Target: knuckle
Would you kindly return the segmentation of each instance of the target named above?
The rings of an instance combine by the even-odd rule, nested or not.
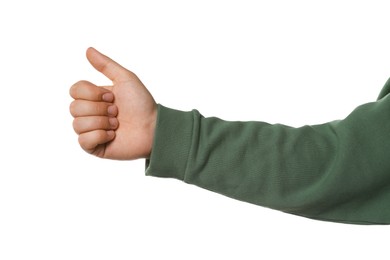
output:
[[[78,118],[75,118],[73,121],[72,125],[75,132],[78,133]]]
[[[88,86],[91,84],[89,81],[83,80],[81,80],[77,82],[73,85],[77,88]]]
[[[72,98],[76,98],[77,88],[77,83],[76,83],[72,85],[69,90],[69,93]]]
[[[78,140],[79,143],[82,148],[85,149],[87,148],[87,141],[85,137],[85,135],[79,135]]]
[[[69,110],[72,116],[74,117],[78,114],[76,113],[77,111],[77,103],[78,102],[75,101],[71,102],[71,103],[69,107]]]
[[[77,82],[71,86],[69,92],[71,96],[71,97],[76,98],[78,97],[78,93],[80,88],[81,87],[86,84],[86,81],[82,80],[81,80]]]
[[[129,78],[137,78],[137,75],[133,72],[129,70],[127,70],[123,73]]]
[[[104,130],[96,130],[91,132],[80,134],[78,138],[78,141],[81,147],[86,150],[91,150],[95,148],[98,144],[103,143],[106,138],[106,134]]]
[[[88,81],[84,80],[80,80],[71,86],[70,91],[69,90],[71,97],[73,97],[75,99],[81,98],[83,99],[88,98],[91,94],[91,92],[93,96],[93,84]]]
[[[78,134],[81,134],[83,129],[83,126],[81,120],[83,120],[79,118],[75,118],[73,121],[73,127],[74,131]]]
[[[87,133],[83,134],[80,134],[78,140],[79,143],[81,147],[85,150],[89,150],[93,149],[96,145],[95,146],[96,141],[93,133]]]

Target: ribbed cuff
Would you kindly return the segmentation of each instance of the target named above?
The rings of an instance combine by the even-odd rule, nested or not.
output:
[[[194,119],[194,112],[185,112],[172,109],[163,106],[159,103],[158,108],[157,121],[151,156],[146,162],[146,170],[145,174],[149,176],[175,178],[180,180],[184,180],[188,157],[190,150],[193,131]]]

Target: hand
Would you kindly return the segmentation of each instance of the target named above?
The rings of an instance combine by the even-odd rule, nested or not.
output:
[[[87,152],[102,158],[125,160],[130,160],[144,158],[149,158],[151,152],[157,115],[157,105],[150,93],[136,75],[93,48],[87,50],[87,58],[93,67],[107,77],[113,82],[113,86],[107,86],[99,87],[87,81],[79,81],[70,88],[70,95],[75,99],[70,106],[70,112],[74,118],[73,125],[74,130],[79,136],[79,145]]]

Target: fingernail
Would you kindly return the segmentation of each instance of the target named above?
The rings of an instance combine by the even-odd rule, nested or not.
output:
[[[116,110],[117,110],[115,105],[110,105],[112,106],[109,106],[107,110],[109,115],[114,116],[116,116]]]
[[[112,102],[114,98],[113,94],[111,93],[104,93],[102,97],[103,101],[108,102]]]
[[[112,138],[115,134],[116,133],[112,130],[108,130],[110,131],[107,131],[108,136]]]
[[[109,118],[109,122],[112,129],[116,129],[118,125],[118,120],[116,118],[112,117],[113,118]]]

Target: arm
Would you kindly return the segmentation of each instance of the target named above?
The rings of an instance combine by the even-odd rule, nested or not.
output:
[[[374,224],[390,224],[390,162],[389,158],[390,142],[390,122],[389,118],[390,106],[389,83],[383,88],[378,101],[360,106],[345,119],[324,124],[294,128],[278,124],[272,125],[262,122],[228,122],[215,118],[204,118],[198,111],[184,112],[171,109],[156,104],[153,98],[137,76],[109,58],[90,48],[87,52],[87,58],[95,68],[112,80],[113,86],[99,87],[89,82],[81,81],[72,86],[70,93],[75,100],[70,106],[71,114],[75,117],[73,126],[79,137],[80,146],[87,152],[103,158],[126,160],[147,158],[147,176],[172,177],[240,200],[299,215],[317,219],[340,222]]]
[[[380,100],[358,107],[345,120],[331,122],[326,124],[294,128],[282,125],[272,125],[261,122],[228,122],[215,118],[205,118],[197,111],[183,112],[159,106],[157,128],[151,158],[147,166],[147,175],[163,177],[173,177],[228,196],[236,199],[311,218],[339,222],[367,224],[390,224],[390,218],[390,117],[390,96],[382,91]]]

